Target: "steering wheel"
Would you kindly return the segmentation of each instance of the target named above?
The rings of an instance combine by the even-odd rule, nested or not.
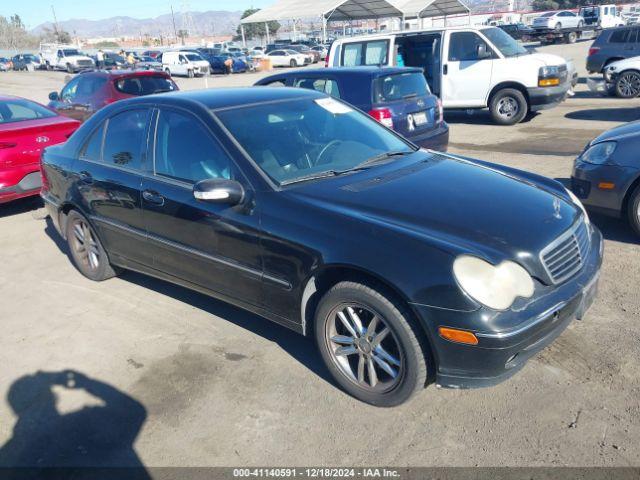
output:
[[[320,164],[327,163],[322,161],[323,156],[327,151],[330,147],[335,146],[343,142],[341,141],[343,140],[332,140],[324,147],[322,149],[318,155],[316,164]]]

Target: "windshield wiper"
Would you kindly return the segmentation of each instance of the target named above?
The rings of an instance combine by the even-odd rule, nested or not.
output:
[[[372,157],[359,164],[350,171],[365,168],[368,166],[387,159],[398,156],[403,156],[415,153],[416,150],[411,150],[409,151],[404,150],[400,151],[394,151],[386,152],[382,154]]]
[[[310,174],[280,182],[280,185],[286,185],[317,179],[336,176],[340,175],[349,171],[349,170],[340,171],[336,170],[327,170],[329,171],[324,171],[316,173]]]

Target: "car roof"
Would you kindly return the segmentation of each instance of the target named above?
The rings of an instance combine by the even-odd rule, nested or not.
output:
[[[88,70],[80,73],[81,75],[103,77],[114,79],[127,78],[139,76],[168,76],[166,73],[158,71],[150,70],[139,70],[125,69],[123,70]]]
[[[423,69],[419,67],[396,67],[374,66],[362,66],[358,67],[335,67],[298,70],[276,74],[262,79],[287,78],[295,76],[325,76],[330,75],[335,77],[352,76],[357,76],[373,78],[388,75],[404,73],[422,73]]]
[[[148,103],[151,99],[155,100],[158,104],[180,106],[187,106],[195,103],[212,110],[255,104],[259,104],[299,98],[322,98],[326,96],[316,91],[296,88],[237,87],[233,88],[222,88],[172,92],[168,94],[160,94],[126,100],[130,103]]]

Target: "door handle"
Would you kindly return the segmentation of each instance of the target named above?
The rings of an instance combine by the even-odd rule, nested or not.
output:
[[[84,183],[85,184],[92,184],[93,182],[93,178],[91,174],[86,171],[82,171],[78,174],[80,182]]]
[[[158,193],[154,191],[150,190],[144,190],[142,193],[143,199],[149,203],[160,206],[164,206],[164,197]]]
[[[448,66],[446,63],[443,67],[443,75],[447,75],[448,73]]]

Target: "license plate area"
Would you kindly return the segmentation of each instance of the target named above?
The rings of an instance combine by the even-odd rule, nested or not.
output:
[[[424,112],[419,112],[412,114],[413,118],[414,125],[417,127],[420,126],[425,125],[428,121],[426,112],[422,111]]]

